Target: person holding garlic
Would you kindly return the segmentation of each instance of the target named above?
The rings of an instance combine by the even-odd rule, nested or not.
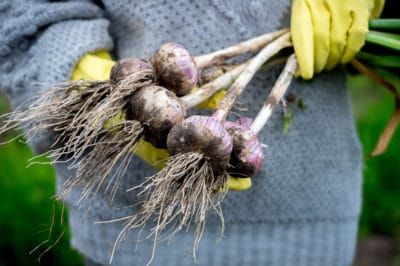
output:
[[[343,70],[339,65],[350,60],[361,47],[367,28],[368,18],[378,15],[383,5],[383,1],[354,0],[350,1],[263,1],[214,0],[206,1],[105,1],[72,1],[58,2],[34,1],[24,4],[17,1],[3,1],[0,12],[4,21],[0,30],[0,54],[3,59],[0,64],[0,87],[8,93],[14,108],[46,86],[36,87],[31,83],[55,84],[73,78],[100,79],[109,72],[112,64],[110,55],[103,51],[109,51],[114,58],[150,56],[163,43],[169,41],[180,42],[195,54],[202,54],[268,32],[290,26],[294,48],[299,64],[300,76],[311,81],[305,83],[299,79],[293,81],[290,91],[307,103],[307,111],[296,110],[293,124],[288,133],[282,134],[283,123],[279,109],[274,113],[269,123],[259,134],[260,141],[268,146],[264,165],[260,173],[253,177],[251,190],[227,193],[223,206],[226,227],[224,237],[220,239],[220,222],[215,214],[210,212],[206,229],[197,254],[198,264],[210,265],[350,265],[353,257],[360,208],[361,160],[360,146],[355,132]],[[69,207],[72,243],[87,259],[87,265],[107,264],[112,246],[122,227],[121,223],[92,223],[129,215],[135,207],[125,208],[141,199],[125,190],[140,183],[141,179],[154,173],[153,169],[136,157],[129,165],[126,178],[117,192],[112,209],[101,206],[92,210],[83,224],[85,209],[74,205],[79,197],[79,189],[74,190],[69,198],[63,199]],[[193,235],[182,231],[168,244],[162,241],[157,249],[153,265],[187,265],[194,262],[190,252]],[[140,241],[135,249],[140,233],[133,230],[117,249],[112,265],[145,265],[151,256],[153,245],[152,241]],[[277,69],[257,74],[239,101],[246,109],[241,115],[254,117],[278,74]],[[48,149],[48,139],[44,133],[31,140],[31,145],[36,152],[43,153]],[[60,164],[56,166],[59,188],[71,174],[67,166]]]

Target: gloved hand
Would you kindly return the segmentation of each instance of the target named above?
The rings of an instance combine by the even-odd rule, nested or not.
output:
[[[80,61],[79,61],[74,70],[71,77],[72,80],[86,79],[97,80],[108,80],[111,69],[115,63],[111,58],[108,52],[102,51],[85,55]],[[162,169],[169,158],[168,150],[156,148],[147,141],[141,140],[136,146],[133,152],[145,162],[158,170]],[[251,186],[251,177],[243,178],[230,177],[227,185],[230,190],[240,191],[249,189]],[[216,94],[209,99],[201,103],[199,107],[204,108],[213,109],[218,103],[225,93],[224,91],[223,91]],[[125,120],[125,114],[121,111],[117,116],[107,122],[105,126],[111,128],[116,124]]]
[[[364,43],[366,33],[368,32],[368,19],[379,15],[383,8],[384,0],[348,0],[344,1],[330,0],[293,0],[291,12],[291,29],[292,39],[295,51],[299,64],[300,75],[305,79],[311,79],[314,73],[318,73],[324,70],[331,70],[339,63],[344,64],[350,61],[362,47]]]
[[[385,0],[368,0],[368,4],[369,8],[370,19],[374,19],[380,17],[381,14],[383,10],[384,6]]]

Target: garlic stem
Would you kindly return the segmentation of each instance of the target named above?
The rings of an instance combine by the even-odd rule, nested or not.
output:
[[[296,58],[293,53],[288,59],[285,66],[270,93],[256,117],[250,127],[252,131],[256,134],[258,134],[267,122],[269,119],[274,109],[281,100],[286,91],[289,86],[296,71],[298,67]]]
[[[289,29],[284,29],[259,36],[237,44],[205,55],[201,55],[194,58],[195,63],[198,68],[205,68],[216,65],[220,64],[226,60],[233,57],[241,55],[248,52],[254,52],[260,49],[270,43],[277,38],[289,32]]]
[[[187,95],[180,97],[180,99],[184,109],[186,110],[195,106],[200,103],[209,98],[217,92],[223,89],[227,89],[242,72],[248,64],[244,63],[240,65],[220,76],[214,80],[204,85],[199,89]]]
[[[262,49],[250,62],[246,68],[236,80],[232,85],[226,94],[218,105],[213,115],[213,117],[220,121],[224,121],[229,111],[232,107],[235,101],[240,95],[243,91],[246,86],[261,66],[270,58],[277,53],[282,49],[293,45],[290,41],[290,33],[286,33]]]

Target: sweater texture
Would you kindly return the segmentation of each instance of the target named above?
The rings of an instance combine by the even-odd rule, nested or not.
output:
[[[293,80],[289,91],[306,104],[307,108],[302,109],[293,104],[289,106],[294,115],[292,125],[286,134],[281,133],[284,126],[282,106],[277,107],[268,123],[259,135],[259,140],[268,146],[265,152],[266,159],[262,171],[253,178],[252,189],[242,192],[228,192],[222,205],[225,221],[225,231],[221,236],[221,224],[215,212],[209,212],[206,229],[197,254],[197,263],[204,265],[351,265],[353,257],[361,199],[361,151],[355,128],[343,70],[339,67],[333,71],[316,75],[312,81]],[[14,107],[52,85],[69,79],[76,63],[87,53],[102,50],[109,50],[116,59],[131,57],[150,58],[164,42],[179,42],[195,55],[207,53],[264,33],[289,26],[291,0],[162,0],[132,1],[124,0],[83,1],[2,0],[0,6],[0,88],[8,94]],[[131,162],[111,208],[99,204],[93,207],[88,217],[84,219],[86,208],[76,206],[81,191],[75,190],[65,201],[69,207],[72,245],[90,260],[98,264],[107,264],[113,243],[124,223],[95,224],[94,222],[124,217],[138,211],[137,207],[129,207],[141,200],[133,193],[125,190],[140,183],[155,171],[135,157]],[[280,68],[258,73],[240,98],[237,106],[246,108],[233,110],[243,116],[255,117],[278,75]],[[153,265],[195,265],[191,252],[194,230],[177,234],[172,241],[160,243]],[[146,235],[146,230],[140,235],[138,231],[131,232],[116,252],[112,265],[144,265],[151,257],[153,239],[137,242]],[[31,141],[32,148],[39,153],[46,151],[49,139],[44,132]],[[67,178],[74,174],[62,164],[56,166],[59,189]],[[238,118],[232,113],[231,119]]]

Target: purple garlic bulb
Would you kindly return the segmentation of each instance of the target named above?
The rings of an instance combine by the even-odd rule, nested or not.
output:
[[[140,121],[145,130],[145,139],[158,148],[166,148],[166,142],[168,134],[171,128],[183,120],[185,115],[185,111],[182,107],[176,95],[172,92],[160,86],[149,86],[140,89],[133,95],[128,113],[129,113],[132,119]]]
[[[232,149],[232,139],[221,123],[213,117],[203,116],[191,116],[172,128],[168,136],[167,143],[168,149],[171,155],[171,156],[179,153],[194,152],[202,153],[212,166],[215,177],[226,171]]]
[[[134,73],[142,70],[151,69],[151,65],[146,61],[142,59],[136,58],[126,58],[116,62],[116,64],[112,67],[110,75],[110,79],[114,82],[117,82]]]
[[[257,173],[261,170],[264,159],[264,155],[262,147],[260,143],[257,138],[256,134],[250,130],[251,119],[247,118],[248,119],[240,119],[237,123],[229,122],[225,122],[224,126],[229,133],[232,137],[233,141],[233,147],[231,156],[229,164],[228,172],[231,176],[238,177],[245,177],[252,176]]]
[[[188,94],[198,81],[198,74],[195,62],[193,58],[187,50],[182,45],[175,43],[165,43],[159,48],[154,57],[153,66],[160,79],[161,84],[169,90],[173,91],[178,96],[182,96]]]

